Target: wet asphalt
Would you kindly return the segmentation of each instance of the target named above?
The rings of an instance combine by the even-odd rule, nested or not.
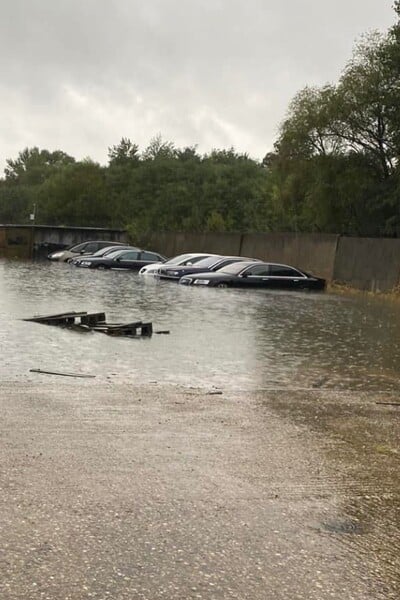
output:
[[[395,395],[315,389],[305,390],[225,391],[221,394],[175,386],[81,383],[65,383],[58,377],[38,375],[37,383],[1,383],[0,388],[0,598],[4,600],[159,599],[322,600],[397,600],[400,596],[399,532],[400,528],[399,436],[400,402]]]

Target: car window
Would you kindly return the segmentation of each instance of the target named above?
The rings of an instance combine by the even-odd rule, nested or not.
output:
[[[261,264],[262,265],[256,265],[249,268],[245,271],[246,276],[265,276],[269,275],[269,265],[265,265]]]
[[[206,257],[203,256],[200,256],[196,257],[191,257],[183,262],[178,263],[183,266],[188,265],[193,265],[201,261]]]
[[[218,270],[230,265],[234,263],[241,262],[237,257],[231,257],[233,258],[228,258],[224,260],[220,261],[214,265],[215,270]]]
[[[290,267],[284,266],[286,265],[270,265],[270,273],[268,273],[272,276],[289,277],[304,277],[301,273],[294,269]]]
[[[222,268],[217,271],[219,272],[226,273],[232,275],[236,275],[240,274],[240,272],[244,270],[246,265],[242,263],[235,262]]]
[[[122,246],[106,246],[97,250],[94,254],[94,256],[103,256],[109,253],[124,249],[120,247]]]
[[[137,260],[139,257],[139,252],[135,251],[131,252],[122,253],[119,257],[121,261],[128,260]]]
[[[197,266],[199,267],[203,267],[207,268],[214,265],[216,263],[220,260],[221,260],[221,256],[209,256],[211,257],[204,258],[199,261],[198,260]]]
[[[186,260],[190,260],[191,256],[190,254],[181,254],[183,255],[178,255],[167,260],[166,262],[170,265],[174,265],[186,264]]]
[[[70,249],[70,251],[75,252],[79,252],[86,249],[88,242],[84,242],[86,243],[82,243],[75,246],[72,246]]]
[[[111,259],[112,259],[120,255],[121,253],[121,249],[119,248],[117,249],[116,247],[116,249],[106,254],[104,258]]]
[[[91,243],[87,243],[84,249],[85,251],[89,253],[97,251],[99,248],[99,244],[95,242],[89,242]]]
[[[108,255],[115,252],[123,250],[129,250],[129,247],[119,246],[112,246],[110,247],[106,247],[99,250],[95,253],[98,254],[103,253],[103,255]]]
[[[160,261],[161,259],[160,255],[154,254],[156,253],[146,252],[142,252],[140,258],[142,259],[140,260],[155,261]]]
[[[96,256],[103,256],[108,250],[107,246],[106,248],[102,248],[96,251],[93,255]]]

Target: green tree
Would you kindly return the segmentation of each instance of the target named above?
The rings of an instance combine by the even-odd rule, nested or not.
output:
[[[108,153],[109,163],[110,167],[117,166],[126,166],[137,165],[140,159],[139,154],[139,146],[135,144],[128,138],[123,137],[119,143],[108,148]]]
[[[8,181],[16,183],[34,185],[42,183],[44,181],[58,170],[68,164],[74,163],[75,159],[62,151],[58,150],[51,152],[47,150],[40,150],[36,147],[31,148],[26,148],[20,152],[16,160],[10,159],[6,159],[5,177]]]

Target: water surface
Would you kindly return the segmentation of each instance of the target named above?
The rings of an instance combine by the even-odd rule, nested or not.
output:
[[[1,380],[36,381],[47,376],[30,373],[31,368],[92,374],[100,381],[178,383],[186,386],[221,387],[233,389],[326,387],[336,389],[395,390],[400,389],[400,310],[398,306],[365,296],[347,297],[325,293],[278,292],[191,288],[172,283],[140,278],[136,273],[121,271],[100,271],[81,269],[66,264],[21,262],[1,260],[0,265],[0,337],[2,354],[0,372]],[[109,337],[99,333],[82,333],[21,321],[25,316],[71,311],[105,311],[108,320],[122,322],[137,320],[152,321],[155,330],[169,330],[171,335],[155,335],[150,339],[135,340]]]

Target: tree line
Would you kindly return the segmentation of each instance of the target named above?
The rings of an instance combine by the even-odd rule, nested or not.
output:
[[[306,87],[298,92],[291,102],[272,151],[259,161],[233,149],[217,149],[201,155],[195,146],[179,148],[157,135],[143,151],[127,137],[108,149],[108,164],[103,166],[89,159],[78,161],[61,150],[51,151],[33,147],[22,150],[16,159],[8,159],[0,187],[0,223],[26,223],[35,205],[37,221],[43,224],[129,228],[132,234],[166,230],[195,231],[276,231],[329,232],[353,235],[400,236],[400,0],[394,6],[397,21],[385,34],[371,33],[360,40],[337,82],[319,87]]]

